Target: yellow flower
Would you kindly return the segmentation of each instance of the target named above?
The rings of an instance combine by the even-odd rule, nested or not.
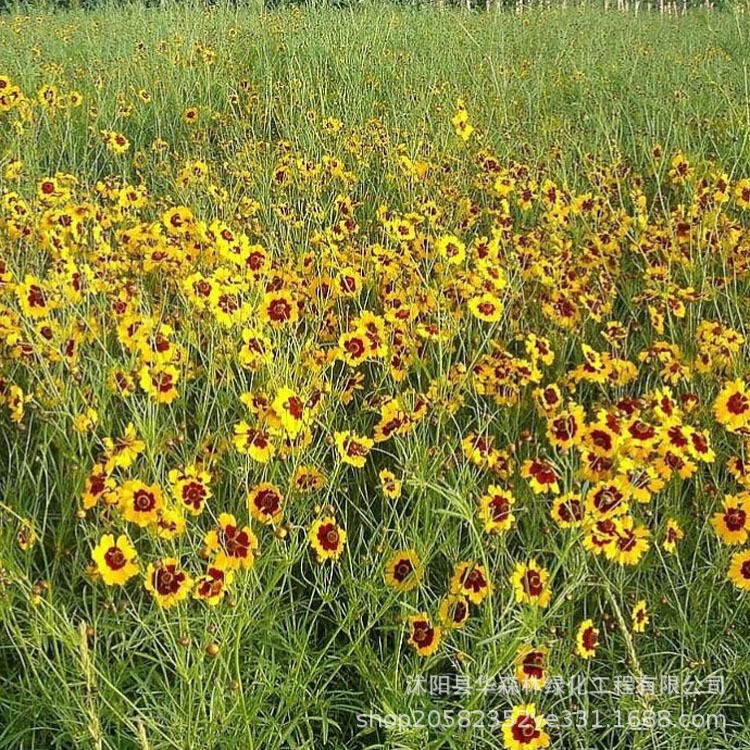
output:
[[[746,550],[733,554],[727,575],[727,579],[731,581],[735,586],[744,591],[750,591],[750,550]]]
[[[647,612],[647,606],[645,600],[639,600],[635,605],[632,611],[631,616],[632,628],[635,633],[643,633],[646,627],[649,622],[649,618]]]
[[[160,488],[157,484],[147,485],[138,480],[128,480],[118,490],[119,506],[124,519],[144,528],[157,522],[158,518],[164,507],[164,499]]]
[[[442,629],[438,626],[432,625],[428,615],[424,612],[416,615],[411,616],[408,621],[409,629],[409,635],[407,641],[415,650],[421,656],[428,656],[435,653],[439,646],[442,635]]]
[[[517,563],[513,573],[510,578],[515,594],[516,602],[544,608],[549,604],[551,597],[551,592],[548,585],[549,579],[549,572],[538,564],[533,559],[526,563]]]
[[[145,579],[145,587],[151,594],[159,606],[167,610],[187,598],[193,585],[193,581],[187,572],[180,568],[176,558],[167,558],[157,563],[150,563],[147,569]]]
[[[452,234],[447,234],[437,239],[435,245],[438,255],[451,265],[459,265],[463,263],[466,257],[466,246],[459,238]]]
[[[450,593],[463,595],[476,605],[480,605],[486,597],[492,594],[493,588],[484,566],[472,561],[462,561],[457,564],[450,582]]]
[[[593,620],[587,619],[582,622],[579,626],[576,635],[576,651],[577,655],[584,659],[589,659],[595,656],[596,651],[599,641],[599,631],[594,625]]]
[[[714,404],[714,412],[717,422],[731,432],[737,432],[746,430],[750,424],[750,394],[743,380],[738,380],[726,382],[718,395]]]
[[[485,532],[489,534],[495,534],[507,531],[512,528],[515,518],[512,509],[515,499],[511,493],[495,485],[490,485],[485,494],[479,499],[478,513],[479,519],[483,522]]]
[[[114,535],[106,534],[101,539],[92,552],[92,558],[98,573],[105,584],[121,586],[125,585],[129,579],[138,574],[138,566],[135,561],[137,556],[136,550],[125,535],[120,535],[115,542]]]
[[[396,552],[385,563],[385,577],[387,585],[397,591],[410,591],[416,588],[419,584],[424,571],[421,561],[415,550],[409,549]]]
[[[336,446],[339,454],[343,462],[357,468],[361,468],[365,466],[367,456],[374,444],[374,441],[366,437],[356,435],[348,431],[336,432],[334,436]]]
[[[313,522],[310,529],[309,536],[310,543],[317,556],[319,563],[328,560],[337,560],[342,555],[347,538],[346,531],[339,526],[333,517],[327,516]]]
[[[537,750],[548,747],[550,743],[550,736],[544,731],[545,721],[541,715],[537,715],[534,704],[513,706],[510,717],[503,723],[502,730],[504,749],[509,750]]]
[[[223,570],[235,570],[239,568],[250,569],[254,564],[259,547],[257,538],[249,526],[239,527],[233,514],[221,513],[218,520],[218,526],[207,533],[205,539],[206,554],[214,556],[214,566]]]
[[[266,524],[277,523],[281,520],[283,513],[284,498],[280,490],[272,483],[264,482],[254,487],[248,494],[247,501],[251,516],[261,523]]]
[[[469,300],[468,305],[470,311],[475,317],[484,322],[494,323],[501,319],[504,308],[503,304],[494,294],[486,293],[478,297],[473,297]]]
[[[276,415],[279,419],[283,428],[293,441],[305,425],[306,421],[306,411],[304,401],[298,396],[294,390],[284,387],[279,390],[272,404],[273,409]]]

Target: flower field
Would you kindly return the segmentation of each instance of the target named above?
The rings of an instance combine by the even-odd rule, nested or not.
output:
[[[0,749],[509,748],[748,748],[750,565],[750,85],[746,60],[750,23],[741,9],[672,17],[570,8],[486,15],[363,5],[357,11],[136,6],[0,16]]]

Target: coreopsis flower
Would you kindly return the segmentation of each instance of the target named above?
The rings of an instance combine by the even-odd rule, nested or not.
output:
[[[517,563],[511,576],[510,581],[515,593],[516,602],[544,608],[550,603],[551,593],[549,586],[549,572],[532,559],[527,563]]]
[[[261,523],[266,524],[278,523],[281,519],[283,515],[284,499],[282,494],[278,487],[271,483],[265,482],[254,487],[248,494],[247,501],[249,510],[252,517]]]
[[[645,600],[639,600],[635,605],[631,613],[631,622],[632,630],[637,633],[643,633],[649,622],[649,617],[647,611],[647,606]]]
[[[193,592],[193,597],[203,601],[211,606],[216,606],[221,602],[225,595],[234,578],[234,572],[209,565],[205,574],[200,577],[196,580]]]
[[[364,436],[359,436],[348,431],[341,431],[334,434],[335,443],[340,457],[343,462],[357,468],[361,468],[365,466],[367,457],[374,444],[373,440]]]
[[[206,553],[213,558],[213,566],[225,570],[249,569],[253,566],[259,547],[257,538],[249,526],[239,527],[235,517],[227,512],[219,515],[217,527],[207,533],[204,540]]]
[[[319,562],[330,560],[337,561],[343,552],[347,539],[346,531],[338,525],[334,518],[329,515],[314,521],[311,526],[309,534],[309,540]]]
[[[560,496],[554,499],[551,508],[551,515],[555,522],[562,528],[574,528],[579,526],[583,523],[586,512],[585,504],[580,494],[575,492],[571,492]]]
[[[388,586],[397,591],[410,591],[416,588],[419,584],[424,572],[420,558],[413,549],[409,549],[396,552],[385,562],[385,579]]]
[[[550,743],[550,737],[544,730],[545,722],[544,718],[536,713],[534,704],[513,706],[511,714],[502,725],[502,733],[505,750],[537,750],[548,747]]]
[[[171,404],[179,395],[176,385],[180,376],[179,370],[172,365],[157,364],[153,366],[145,365],[139,370],[139,382],[141,387],[157,404]]]
[[[730,565],[727,575],[727,579],[732,582],[735,586],[744,591],[750,591],[750,549],[735,553],[732,557]]]
[[[468,307],[473,316],[484,322],[493,323],[497,322],[501,319],[504,309],[503,303],[498,297],[491,293],[486,293],[480,296],[471,298],[468,302]]]
[[[97,572],[105,584],[113,586],[123,586],[133,577],[138,574],[138,566],[136,562],[137,554],[129,539],[123,534],[116,538],[110,534],[105,534],[101,539],[92,552],[92,559],[96,567]]]
[[[575,650],[577,655],[584,659],[589,659],[595,656],[596,650],[599,643],[599,631],[594,625],[593,620],[587,619],[580,623],[576,635],[576,643]]]
[[[485,532],[489,534],[495,534],[507,531],[511,528],[516,518],[511,509],[516,500],[511,493],[495,485],[490,485],[484,495],[480,498],[478,508],[478,517],[483,522]]]
[[[469,615],[469,603],[467,598],[460,594],[450,594],[443,598],[439,606],[438,615],[440,621],[446,630],[462,628],[468,619]]]
[[[437,650],[440,644],[442,636],[442,629],[438,626],[431,623],[429,616],[425,612],[409,617],[408,624],[409,631],[407,641],[408,644],[412,646],[419,655],[425,657],[434,654]]]
[[[300,492],[307,493],[318,491],[325,486],[325,476],[320,470],[313,466],[299,466],[295,471],[291,481],[294,488]]]
[[[84,489],[82,495],[82,502],[84,510],[89,510],[97,505],[100,499],[109,504],[115,504],[118,498],[115,491],[117,487],[116,483],[107,470],[106,466],[101,463],[97,463],[94,467],[86,479],[84,485]]]
[[[388,469],[384,469],[379,472],[379,477],[383,493],[386,498],[394,500],[398,500],[401,496],[402,488],[402,481],[398,479],[394,473]]]
[[[260,320],[276,329],[295,324],[299,319],[299,308],[296,301],[289,291],[283,290],[265,293],[260,305],[259,312]]]
[[[145,576],[145,587],[151,594],[156,602],[161,608],[168,609],[173,607],[187,598],[193,585],[193,581],[189,574],[181,568],[176,558],[166,558],[158,562],[149,564]]]
[[[156,522],[165,505],[161,489],[158,484],[147,485],[139,480],[128,480],[118,489],[118,497],[119,507],[124,519],[144,528]]]
[[[723,501],[723,509],[712,516],[711,523],[722,542],[728,545],[742,545],[747,541],[750,530],[750,498],[746,492],[735,495],[726,495]]]
[[[676,519],[668,518],[666,522],[666,526],[662,545],[665,551],[673,555],[676,551],[676,546],[678,541],[684,538],[684,532]]]
[[[203,512],[207,502],[212,496],[210,485],[211,477],[210,473],[200,468],[195,464],[190,464],[182,469],[173,469],[169,471],[168,477],[173,498],[180,506],[190,514],[196,516]]]
[[[282,427],[292,440],[296,438],[305,425],[309,420],[309,415],[306,410],[304,401],[292,389],[284,387],[279,390],[272,404],[273,411],[280,421]]]
[[[554,494],[559,494],[560,490],[559,479],[556,469],[551,463],[543,459],[532,459],[524,462],[521,469],[521,476],[528,481],[531,488],[535,494],[540,494],[546,492],[550,492]]]
[[[574,447],[580,445],[584,438],[585,414],[583,407],[577,404],[572,404],[567,408],[556,411],[548,420],[547,427],[547,437],[551,445],[564,451]]]
[[[108,472],[112,472],[116,469],[129,469],[146,448],[146,444],[139,439],[132,422],[129,422],[122,437],[117,439],[109,438],[104,438],[104,446],[105,450],[104,454],[105,464]]]
[[[16,541],[20,549],[25,552],[30,550],[36,545],[38,537],[34,525],[32,521],[28,519],[21,519],[19,529],[16,535]]]
[[[717,422],[731,432],[745,432],[750,424],[750,393],[744,381],[738,379],[725,384],[715,400],[713,409]]]
[[[493,588],[484,566],[472,561],[462,561],[457,564],[450,581],[450,593],[463,595],[476,605],[480,605],[486,597],[492,594]]]
[[[648,539],[650,535],[649,531],[643,526],[636,524],[631,516],[623,516],[615,519],[614,537],[604,546],[604,554],[608,559],[621,565],[636,565],[650,547]]]
[[[466,244],[453,234],[448,234],[438,238],[435,243],[435,249],[438,255],[450,265],[460,265],[464,263],[466,256]]]
[[[451,121],[456,133],[462,141],[467,142],[474,131],[474,127],[470,124],[467,110],[463,101],[459,99],[456,106],[456,112]]]
[[[516,679],[523,690],[540,690],[545,686],[547,677],[547,661],[548,649],[544,647],[535,648],[529,645],[521,645],[519,649],[515,660],[516,672]]]
[[[270,435],[266,430],[259,428],[250,426],[247,422],[243,421],[234,426],[234,435],[232,439],[234,446],[240,454],[247,455],[259,463],[267,463],[274,457],[276,450]]]
[[[157,536],[162,539],[169,540],[177,538],[185,531],[186,523],[185,519],[181,510],[176,508],[165,508],[159,516],[153,528]]]

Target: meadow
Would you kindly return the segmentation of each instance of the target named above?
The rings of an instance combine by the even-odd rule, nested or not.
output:
[[[546,7],[515,13],[363,4],[350,9],[105,5],[89,10],[16,11],[0,16],[0,750],[194,750],[513,748],[711,750],[749,747],[750,643],[750,393],[747,326],[750,321],[750,16],[744,6],[676,15]]]

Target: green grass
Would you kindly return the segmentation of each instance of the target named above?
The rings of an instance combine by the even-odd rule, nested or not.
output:
[[[332,503],[351,534],[346,554],[337,567],[313,565],[304,535],[293,532],[284,542],[263,536],[263,554],[249,575],[237,577],[230,607],[208,608],[195,603],[165,612],[147,603],[137,585],[115,593],[87,580],[86,569],[96,529],[75,517],[82,485],[100,447],[68,428],[85,389],[72,401],[39,410],[20,431],[3,415],[0,431],[0,560],[8,580],[0,597],[0,749],[274,750],[278,748],[498,748],[497,732],[485,729],[411,731],[361,730],[357,714],[508,707],[496,693],[446,697],[408,694],[410,678],[463,671],[473,679],[510,672],[518,646],[531,640],[549,644],[552,674],[613,677],[633,670],[631,647],[617,626],[618,609],[627,617],[637,597],[648,600],[654,626],[631,645],[644,676],[724,674],[725,693],[691,698],[582,696],[579,705],[599,710],[607,728],[585,727],[553,734],[554,747],[682,750],[750,747],[747,719],[750,672],[747,602],[724,579],[729,555],[703,521],[714,506],[705,489],[710,480],[729,486],[721,466],[662,493],[654,514],[696,516],[678,559],[667,561],[656,543],[644,565],[614,570],[560,533],[546,534],[548,511],[523,485],[516,488],[523,508],[518,529],[502,542],[488,542],[472,519],[486,477],[455,457],[455,437],[468,427],[445,418],[385,447],[363,476],[335,471],[319,504]],[[379,120],[390,152],[402,144],[407,154],[448,155],[449,164],[464,164],[450,122],[458,97],[464,100],[482,143],[504,158],[544,166],[569,188],[587,185],[586,154],[648,170],[653,144],[719,164],[733,179],[750,172],[750,17],[740,12],[694,13],[678,18],[573,9],[487,15],[365,5],[352,11],[284,10],[266,13],[242,7],[130,6],[91,11],[0,16],[0,68],[30,96],[45,83],[83,93],[84,105],[63,117],[41,117],[20,131],[0,124],[0,164],[19,154],[26,161],[20,186],[29,194],[37,177],[69,171],[88,187],[109,175],[147,184],[162,206],[187,201],[208,220],[223,213],[209,196],[175,188],[172,165],[187,158],[204,158],[235,200],[246,194],[260,201],[267,239],[278,249],[307,244],[317,225],[299,201],[301,225],[292,229],[274,217],[269,179],[280,140],[316,161],[334,148],[307,114],[337,118],[354,131]],[[226,433],[242,416],[239,382],[217,396],[195,384],[187,401],[166,414],[144,402],[125,418],[101,386],[108,363],[104,354],[87,362],[86,384],[98,382],[99,435],[116,435],[131,418],[148,446],[145,463],[158,475],[193,452],[207,435]],[[437,656],[424,663],[404,645],[401,617],[440,598],[457,559],[485,560],[497,592]],[[542,613],[515,606],[507,579],[515,561],[537,554],[555,574],[553,604]],[[383,586],[379,548],[415,547],[430,567],[420,592],[399,597]],[[374,154],[358,168],[358,195],[371,219],[379,205],[405,209],[414,195],[398,193],[388,175],[394,163]],[[645,709],[725,714],[727,730],[628,730],[626,712]],[[525,428],[543,432],[545,424],[530,410],[501,410],[476,399],[473,428],[486,419],[496,434],[513,443]],[[614,626],[591,664],[572,656],[570,636],[581,618],[609,614]],[[106,128],[126,134],[134,156],[160,137],[170,144],[168,155],[146,158],[141,166],[107,153],[98,134]],[[249,464],[229,454],[213,506],[238,510]],[[406,472],[405,503],[385,503],[377,489],[380,464],[401,466]],[[742,330],[749,324],[745,285],[716,305],[720,318]],[[20,518],[33,518],[40,541],[29,554],[14,542]],[[556,332],[557,375],[578,355],[565,333]],[[251,82],[258,104],[242,111],[228,100],[243,80]],[[117,114],[118,96],[132,103],[142,88],[154,98],[127,118]],[[557,714],[575,705],[566,688],[564,696],[544,695],[544,711]],[[292,342],[275,377],[303,372]],[[200,126],[188,126],[181,117],[189,105],[202,108]],[[306,459],[323,461],[329,447],[317,440]],[[204,354],[210,368],[221,341],[212,341]],[[207,65],[196,45],[214,50],[217,60]],[[372,416],[363,408],[355,423],[371,428]],[[423,389],[431,373],[416,372],[413,383]],[[24,270],[35,268],[36,258],[15,257]],[[222,646],[216,657],[205,652],[211,641]],[[177,433],[187,436],[184,447],[169,442]],[[326,415],[342,429],[341,411]],[[0,190],[17,189],[0,177]]]

